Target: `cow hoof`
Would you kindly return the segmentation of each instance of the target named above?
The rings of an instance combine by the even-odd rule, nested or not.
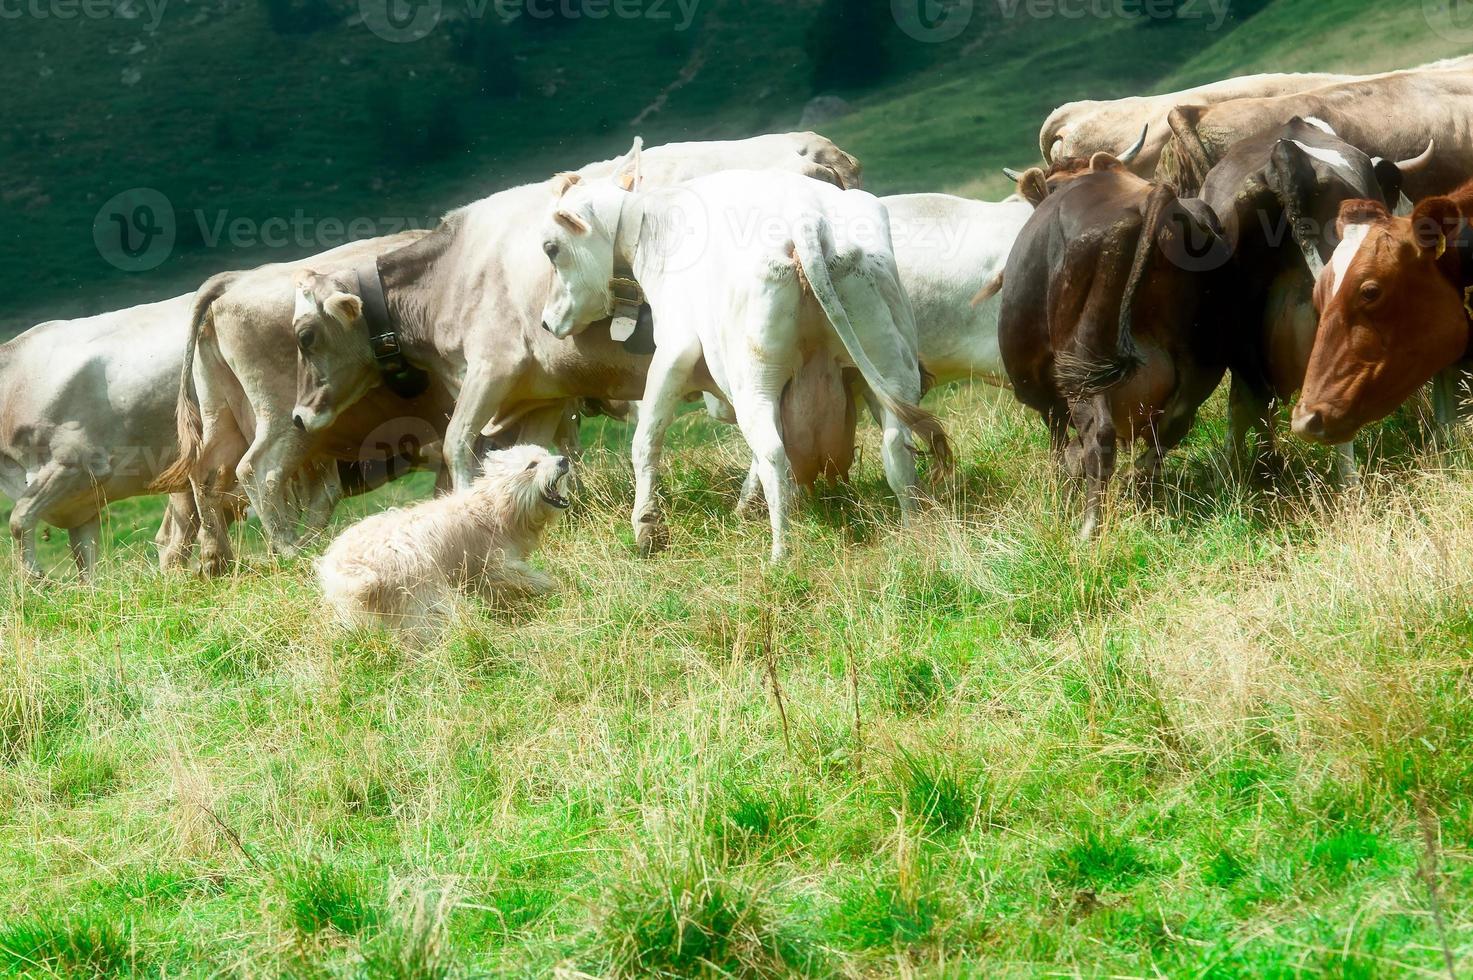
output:
[[[639,553],[643,557],[649,557],[667,549],[669,545],[669,530],[664,524],[642,524],[636,532],[636,543]]]
[[[199,571],[201,575],[210,578],[216,578],[224,576],[228,569],[228,560],[223,556],[216,554],[206,555],[202,553],[199,564]]]

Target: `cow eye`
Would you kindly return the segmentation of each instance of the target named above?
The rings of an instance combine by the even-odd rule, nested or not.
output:
[[[1367,306],[1376,303],[1382,296],[1383,292],[1381,286],[1375,280],[1367,280],[1361,284],[1359,292],[1362,299]]]
[[[550,260],[555,261],[560,251],[559,246],[556,242],[548,241],[543,244],[543,250]]]
[[[316,337],[314,329],[308,328],[299,332],[298,337],[299,347],[304,353],[308,351],[315,341]]]

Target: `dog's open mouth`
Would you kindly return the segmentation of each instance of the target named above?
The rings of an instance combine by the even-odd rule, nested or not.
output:
[[[569,473],[565,471],[549,486],[544,488],[542,492],[542,498],[548,505],[558,509],[568,509],[571,505],[568,488]]]

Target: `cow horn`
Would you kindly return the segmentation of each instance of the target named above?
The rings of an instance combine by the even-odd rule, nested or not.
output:
[[[1056,135],[1050,145],[1046,162],[1051,163],[1058,162],[1059,150],[1059,146],[1063,141],[1063,135]]]
[[[1403,174],[1419,172],[1430,163],[1435,149],[1435,138],[1429,138],[1429,142],[1422,153],[1412,158],[1396,162],[1396,166]]]
[[[1016,182],[1022,177],[1021,173],[1008,167],[1003,167],[1002,170],[1003,174],[1011,181]]]
[[[1136,142],[1122,153],[1117,155],[1117,159],[1123,163],[1128,164],[1136,158],[1144,146],[1149,125],[1148,123],[1143,126],[1139,136]]]

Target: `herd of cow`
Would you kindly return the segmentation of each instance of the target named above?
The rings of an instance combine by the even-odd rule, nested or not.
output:
[[[42,522],[65,530],[82,573],[95,563],[103,505],[147,492],[170,494],[158,541],[162,567],[186,565],[197,543],[201,570],[217,575],[231,563],[229,524],[251,507],[274,553],[290,554],[328,521],[337,502],[417,468],[437,468],[442,490],[470,486],[487,449],[519,443],[576,447],[579,418],[595,411],[636,415],[634,533],[643,552],[665,543],[656,484],[664,432],[682,402],[703,393],[712,414],[738,426],[754,456],[739,508],[766,500],[774,557],[781,556],[791,486],[848,475],[860,405],[881,424],[884,471],[906,516],[919,504],[915,449],[923,441],[943,471],[950,449],[938,419],[918,406],[927,386],[970,377],[1006,386],[1044,418],[1061,465],[1088,485],[1083,534],[1095,532],[1118,441],[1146,443],[1135,472],[1148,481],[1227,372],[1233,461],[1247,463],[1250,429],[1271,440],[1275,406],[1299,393],[1292,426],[1300,437],[1338,445],[1349,468],[1353,435],[1435,378],[1440,417],[1453,416],[1455,372],[1469,354],[1473,291],[1473,56],[1382,75],[1257,74],[1162,96],[1067,104],[1050,115],[1039,136],[1045,165],[1014,174],[1019,193],[994,204],[929,193],[879,199],[860,191],[860,163],[814,133],[659,146],[498,193],[448,214],[437,228],[353,243],[304,260],[215,275],[191,295],[77,320],[42,323],[0,348],[0,491],[15,501],[9,525],[22,563],[37,575],[36,530]]]

